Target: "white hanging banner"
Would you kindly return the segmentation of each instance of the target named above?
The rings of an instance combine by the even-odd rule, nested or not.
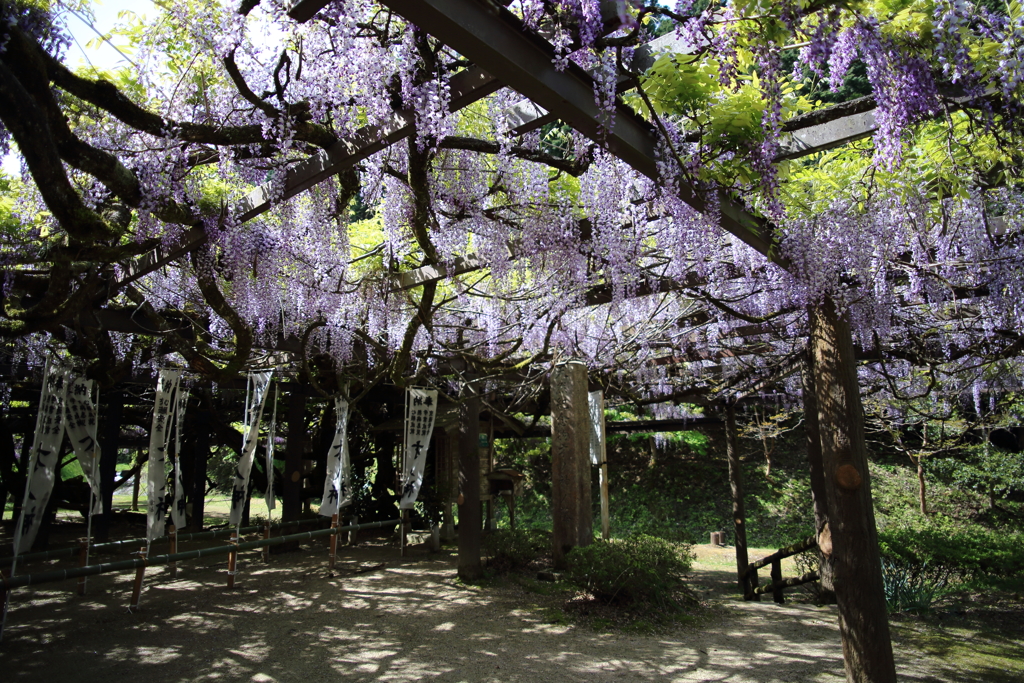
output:
[[[252,388],[247,401],[242,453],[236,468],[233,485],[229,521],[231,526],[239,526],[248,493],[248,483],[255,450],[259,435],[259,429],[268,386],[272,375],[272,370],[248,374]]]
[[[348,505],[352,502],[351,483],[351,470],[349,459],[347,432],[349,409],[348,402],[340,398],[335,398],[336,427],[332,443],[327,458],[327,471],[323,496],[319,511],[319,515],[332,516],[338,512],[340,508]]]
[[[279,383],[275,385],[275,394],[274,403],[268,436],[265,457],[265,471],[267,475],[267,487],[265,497],[265,501],[268,509],[268,513],[276,508],[276,497],[274,494],[274,453],[276,434],[277,406],[279,401],[280,385]]]
[[[172,523],[176,529],[183,529],[186,524],[186,501],[184,488],[182,483],[181,462],[181,436],[184,426],[184,417],[189,396],[189,390],[183,390],[179,387],[175,403],[175,441],[173,470],[174,474],[173,478],[174,484],[173,501],[170,508]]]
[[[402,485],[402,496],[399,509],[411,509],[417,498],[422,485],[427,453],[432,435],[436,413],[437,391],[428,389],[408,388],[407,395]]]
[[[182,371],[177,369],[163,369],[159,371],[155,399],[148,460],[147,513],[147,543],[164,535],[166,514],[171,506],[167,493],[166,452],[173,422],[174,402]]]
[[[603,462],[605,449],[603,441],[604,437],[603,423],[604,419],[604,399],[602,391],[592,391],[588,395],[590,421],[590,457],[592,465],[598,465]]]
[[[65,429],[65,403],[69,374],[58,362],[50,360],[45,368],[39,411],[29,463],[27,490],[14,541],[14,555],[18,554],[22,549],[30,549],[35,540],[51,495],[55,478],[55,469],[59,465],[60,449]]]
[[[98,403],[94,398],[94,380],[75,378],[70,381],[67,392],[65,412],[66,416],[65,426],[73,449],[92,492],[91,514],[102,514],[102,503],[99,467],[100,449],[97,438]]]

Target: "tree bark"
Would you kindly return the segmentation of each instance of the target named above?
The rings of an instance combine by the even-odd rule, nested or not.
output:
[[[480,493],[479,428],[479,416],[481,403],[479,396],[466,396],[460,406],[460,421],[458,446],[461,488],[458,529],[458,575],[462,580],[471,581],[481,578],[483,572],[481,560],[482,521]]]
[[[813,354],[809,348],[805,361],[805,365],[802,373],[806,439],[810,480],[815,521],[815,536],[819,541],[816,550],[819,560],[819,597],[823,603],[835,604],[834,576],[834,564],[830,543],[823,543],[828,521],[828,507],[821,444],[817,402],[815,392]]]
[[[100,448],[101,452],[99,465],[101,486],[102,514],[95,519],[96,542],[109,541],[110,529],[113,518],[113,508],[112,501],[116,482],[119,441],[124,404],[124,393],[117,388],[107,392],[107,404],[100,439]]]
[[[727,403],[724,408],[725,418],[726,451],[727,455],[732,505],[732,516],[734,527],[734,539],[738,584],[741,595],[746,595],[750,592],[746,575],[749,563],[745,521],[745,510],[741,471],[741,467],[736,440],[735,406],[731,403]]]
[[[300,518],[302,510],[302,477],[305,429],[305,394],[302,387],[295,383],[289,385],[290,392],[288,401],[287,422],[287,433],[285,451],[285,462],[282,492],[282,521],[293,521]]]
[[[895,683],[896,679],[871,494],[862,411],[852,337],[848,324],[837,312],[833,301],[827,299],[809,311],[814,368],[815,393],[818,405],[823,467],[835,571],[834,578],[847,679],[850,683]]]
[[[190,500],[192,509],[191,530],[198,532],[202,531],[204,523],[206,485],[207,481],[207,471],[210,446],[210,425],[211,417],[208,408],[202,404],[206,402],[204,395],[195,416],[195,434],[193,444],[192,486]]]

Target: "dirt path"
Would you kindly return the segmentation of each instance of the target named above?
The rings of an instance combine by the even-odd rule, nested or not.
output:
[[[551,601],[513,586],[466,587],[455,580],[452,556],[419,553],[404,559],[391,547],[347,548],[339,558],[339,571],[332,578],[325,570],[326,551],[321,547],[273,557],[267,566],[254,553],[243,558],[236,591],[225,591],[223,563],[185,566],[173,582],[162,567],[150,569],[141,609],[133,614],[126,609],[132,576],[127,574],[93,577],[87,597],[70,595],[73,585],[56,584],[16,592],[0,654],[0,678],[10,683],[42,680],[157,683],[164,681],[452,681],[480,682],[575,681],[686,681],[777,682],[844,680],[835,610],[811,606],[715,601],[709,617],[669,635],[639,636],[596,632],[552,618]],[[995,679],[944,677],[941,666],[925,666],[918,650],[900,650],[900,667],[905,681],[978,681]],[[704,591],[728,584],[728,569],[709,567],[696,577]],[[377,569],[355,574],[380,562],[386,563]]]

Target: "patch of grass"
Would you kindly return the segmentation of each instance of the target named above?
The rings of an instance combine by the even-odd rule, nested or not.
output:
[[[1024,649],[1024,638],[1019,632],[1016,638],[1001,633],[984,630],[978,631],[968,628],[954,628],[928,623],[895,621],[892,625],[893,632],[902,647],[918,650],[935,662],[949,675],[948,679],[966,683],[1018,683],[1024,679],[1024,659],[1020,654]]]

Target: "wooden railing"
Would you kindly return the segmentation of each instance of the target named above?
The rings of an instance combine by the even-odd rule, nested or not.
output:
[[[817,546],[816,538],[812,535],[800,542],[783,548],[768,556],[749,564],[744,576],[745,600],[759,601],[761,595],[771,592],[775,603],[783,604],[785,600],[783,590],[792,587],[818,580],[819,576],[817,571],[808,572],[798,577],[782,578],[781,563],[783,559],[809,550]],[[759,586],[758,570],[771,564],[771,583],[764,586]]]

